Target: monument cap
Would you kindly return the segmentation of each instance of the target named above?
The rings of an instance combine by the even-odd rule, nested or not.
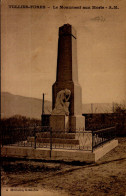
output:
[[[59,28],[59,36],[61,36],[72,35],[76,40],[76,33],[75,29],[71,26],[73,25],[67,24],[65,24]]]

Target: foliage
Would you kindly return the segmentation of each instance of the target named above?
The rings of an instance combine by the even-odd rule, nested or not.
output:
[[[120,103],[122,104],[116,103],[114,105],[114,113],[125,113],[126,111],[126,107],[125,103]]]
[[[31,127],[35,125],[41,125],[41,121],[37,119],[32,118],[28,118],[24,116],[19,115],[15,115],[15,116],[9,118],[5,118],[1,119],[1,127],[8,127],[12,128],[27,127]]]

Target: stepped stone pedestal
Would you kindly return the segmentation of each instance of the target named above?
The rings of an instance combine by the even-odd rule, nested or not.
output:
[[[71,133],[59,132],[61,131],[53,132],[53,130],[51,135],[50,136],[50,132],[45,132],[37,133],[36,136],[36,143],[38,143],[42,145],[42,146],[46,145],[47,148],[47,144],[49,148],[50,146],[50,140],[52,143],[52,145],[56,145],[54,146],[58,145],[57,148],[60,145],[71,145],[69,146],[73,145],[76,146],[74,145],[79,145],[79,142],[78,137],[77,139],[75,133]],[[35,142],[35,138],[33,137],[28,137],[27,140],[27,142],[33,142],[33,143]]]

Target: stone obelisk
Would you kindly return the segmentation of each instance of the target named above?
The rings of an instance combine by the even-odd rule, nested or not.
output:
[[[73,131],[74,131],[80,128],[82,128],[81,129],[85,127],[85,120],[83,116],[82,115],[82,92],[81,87],[78,82],[78,74],[77,55],[77,38],[75,29],[69,24],[65,24],[59,28],[59,32],[58,49],[57,65],[57,69],[56,82],[53,84],[52,89],[52,109],[54,109],[57,95],[58,92],[64,89],[69,89],[71,92],[70,101],[69,112],[69,126],[72,132]]]

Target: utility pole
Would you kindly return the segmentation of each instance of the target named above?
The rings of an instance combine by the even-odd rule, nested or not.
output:
[[[113,101],[113,107],[112,108],[114,114],[115,110],[115,108],[114,105],[115,106]]]
[[[42,101],[42,109],[41,122],[42,127],[43,125],[43,121],[44,121],[43,117],[44,111],[44,94],[43,92]]]
[[[91,102],[91,112],[93,115],[93,104]]]

